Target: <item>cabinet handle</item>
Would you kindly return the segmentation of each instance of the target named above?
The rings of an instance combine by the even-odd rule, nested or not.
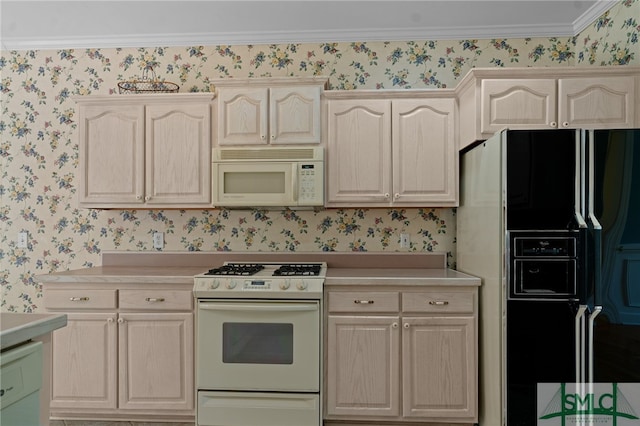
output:
[[[6,394],[10,391],[14,389],[14,386],[12,386],[7,388],[1,389],[0,390],[0,397],[4,396]]]
[[[123,324],[124,323],[124,319],[122,318],[118,318],[117,322],[120,324]]]
[[[554,128],[558,127],[557,126],[557,122],[553,121],[554,122],[550,122],[550,126]]]
[[[385,193],[384,196],[387,200],[388,199],[390,198],[390,194],[389,193]]]
[[[396,322],[394,322],[393,324],[392,322],[392,327],[393,329],[397,329],[399,326],[400,325]]]
[[[354,303],[357,304],[374,304],[374,301],[372,300],[354,300]]]
[[[142,198],[142,196],[140,195],[136,195],[136,200],[141,200]]]
[[[404,323],[403,327],[406,329],[409,329],[410,328],[410,324],[408,323]]]
[[[262,135],[260,136],[262,140],[266,139],[265,135]]]
[[[569,122],[564,122],[563,121],[562,126],[566,128],[567,127],[569,127]]]
[[[449,304],[449,302],[448,301],[444,301],[436,300],[437,301],[432,300],[428,302],[430,305],[439,306],[444,306]]]
[[[272,140],[275,140],[276,139],[275,135],[272,134],[271,137]]]
[[[109,323],[113,323],[114,319],[112,318],[108,318],[107,321]]]
[[[395,199],[399,199],[400,195],[399,193],[395,193],[394,196]]]
[[[87,301],[91,298],[87,297],[70,297],[70,299],[69,300],[73,302]]]
[[[161,297],[159,298],[155,298],[147,297],[145,300],[145,301],[150,302],[164,302],[165,300],[166,299]]]
[[[149,201],[151,198],[152,197],[148,195],[146,196],[145,197],[145,201]]]

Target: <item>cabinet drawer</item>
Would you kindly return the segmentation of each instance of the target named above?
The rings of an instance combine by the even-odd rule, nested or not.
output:
[[[328,305],[329,312],[386,312],[397,313],[399,309],[399,302],[400,298],[398,293],[394,292],[373,292],[364,291],[360,292],[329,292]]]
[[[116,297],[117,292],[115,289],[111,290],[77,289],[72,290],[44,289],[44,304],[46,309],[62,309],[66,310],[81,309],[115,309],[117,300]]]
[[[442,292],[431,291],[427,292],[404,292],[402,295],[402,312],[433,313],[473,313],[474,309],[474,294],[470,292]]]
[[[119,303],[120,309],[149,310],[192,310],[193,302],[193,293],[189,290],[171,290],[149,289],[143,289],[139,290],[120,290],[119,297]]]

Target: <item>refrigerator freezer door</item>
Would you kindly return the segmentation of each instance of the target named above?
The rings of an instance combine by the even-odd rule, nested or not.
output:
[[[595,247],[594,260],[600,271],[596,268],[589,281],[591,296],[589,300],[592,314],[596,312],[598,306],[602,306],[602,312],[594,318],[593,345],[593,380],[599,382],[640,382],[640,130],[598,130],[590,132],[589,148],[591,169],[589,187],[591,212],[601,226],[601,245]],[[598,245],[598,241],[592,240],[591,244]]]

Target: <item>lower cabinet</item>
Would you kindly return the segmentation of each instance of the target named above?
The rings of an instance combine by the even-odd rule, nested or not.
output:
[[[474,287],[444,291],[439,289],[428,290],[348,291],[330,290],[328,294],[327,311],[326,419],[338,421],[363,421],[396,422],[477,423],[477,291]]]
[[[190,289],[149,288],[144,290],[114,288],[95,290],[96,284],[58,289],[54,285],[44,285],[44,302],[48,311],[67,312],[68,326],[53,333],[52,346],[52,391],[51,412],[53,417],[112,418],[142,419],[169,418],[192,420],[194,415],[194,326],[192,294]]]
[[[193,345],[193,313],[126,313],[119,316],[118,342],[119,354],[118,358],[119,374],[119,408],[125,409],[178,410],[193,410],[193,375],[190,370],[194,367],[192,361]]]

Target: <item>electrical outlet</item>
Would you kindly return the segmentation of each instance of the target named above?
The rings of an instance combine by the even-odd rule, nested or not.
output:
[[[164,246],[164,236],[163,232],[154,232],[153,235],[153,245],[155,249],[162,249]]]
[[[400,247],[403,248],[409,248],[410,246],[410,235],[406,233],[401,233],[400,236]]]
[[[17,247],[20,248],[27,248],[28,246],[28,232],[24,231],[18,234]]]

